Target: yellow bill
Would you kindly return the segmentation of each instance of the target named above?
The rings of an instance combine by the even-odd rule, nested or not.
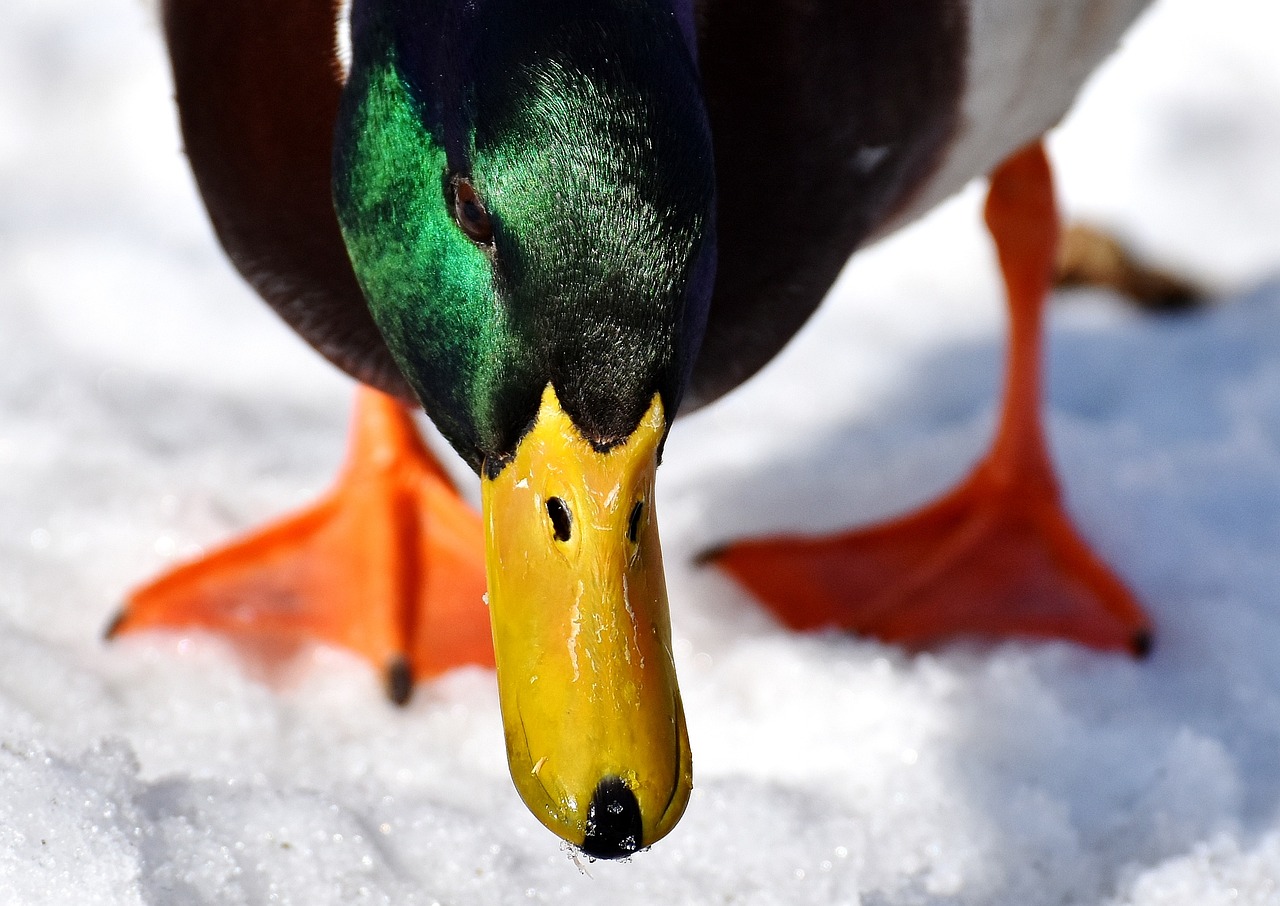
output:
[[[671,652],[669,614],[653,498],[658,449],[667,424],[658,395],[629,440],[601,454],[583,438],[548,385],[535,424],[497,477],[482,479],[489,599],[501,705],[510,768],[517,790],[534,815],[558,835],[598,858],[621,858],[664,837],[684,812],[692,786],[690,751]]]

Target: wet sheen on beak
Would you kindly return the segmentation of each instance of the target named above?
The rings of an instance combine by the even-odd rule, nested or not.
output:
[[[558,835],[598,858],[620,858],[665,836],[683,813],[691,788],[690,752],[671,653],[669,614],[653,498],[658,446],[665,431],[665,415],[658,395],[628,441],[600,454],[584,439],[547,386],[535,425],[497,477],[482,479],[487,551],[488,596],[509,765],[517,790],[534,815]]]

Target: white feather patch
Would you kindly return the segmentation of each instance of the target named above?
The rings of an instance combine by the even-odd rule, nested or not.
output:
[[[341,82],[345,84],[349,76],[352,63],[352,52],[350,19],[352,0],[335,0],[334,57]]]
[[[939,169],[898,216],[876,233],[882,236],[922,215],[974,179],[989,173],[1008,155],[1050,130],[1067,113],[1085,79],[1117,46],[1122,35],[1151,0],[970,0],[970,43],[960,123]]]

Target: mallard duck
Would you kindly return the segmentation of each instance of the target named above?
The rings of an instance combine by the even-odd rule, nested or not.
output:
[[[495,663],[512,777],[522,798],[543,824],[593,857],[623,857],[662,838],[682,815],[691,789],[691,756],[673,663],[653,482],[672,419],[729,392],[767,362],[808,319],[854,249],[920,214],[977,175],[993,173],[987,214],[1005,275],[1014,323],[1003,420],[993,450],[963,487],[921,514],[833,539],[740,542],[714,556],[793,626],[835,625],[914,644],[961,632],[1050,635],[1142,653],[1151,629],[1134,598],[1081,541],[1062,510],[1038,423],[1038,324],[1058,234],[1048,164],[1037,140],[1064,114],[1081,82],[1144,5],[1144,0],[923,0],[919,3],[677,0],[166,0],[162,11],[187,154],[215,229],[232,262],[288,324],[361,384],[350,464],[336,491],[318,505],[138,591],[114,631],[193,623],[233,630],[301,632],[353,647],[385,670],[393,698],[406,699],[413,681],[460,663]],[[483,515],[469,511],[416,435],[408,409],[420,405],[482,482]]]

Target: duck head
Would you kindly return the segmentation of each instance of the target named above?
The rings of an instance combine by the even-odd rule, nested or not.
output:
[[[595,857],[622,857],[663,837],[683,813],[691,787],[690,748],[671,655],[669,619],[654,503],[654,471],[698,349],[708,311],[715,259],[713,166],[709,130],[698,81],[689,20],[665,0],[356,0],[350,14],[352,55],[335,137],[334,202],[356,275],[393,356],[440,430],[482,478],[490,610],[509,763],[516,787],[533,813],[550,829]]]

